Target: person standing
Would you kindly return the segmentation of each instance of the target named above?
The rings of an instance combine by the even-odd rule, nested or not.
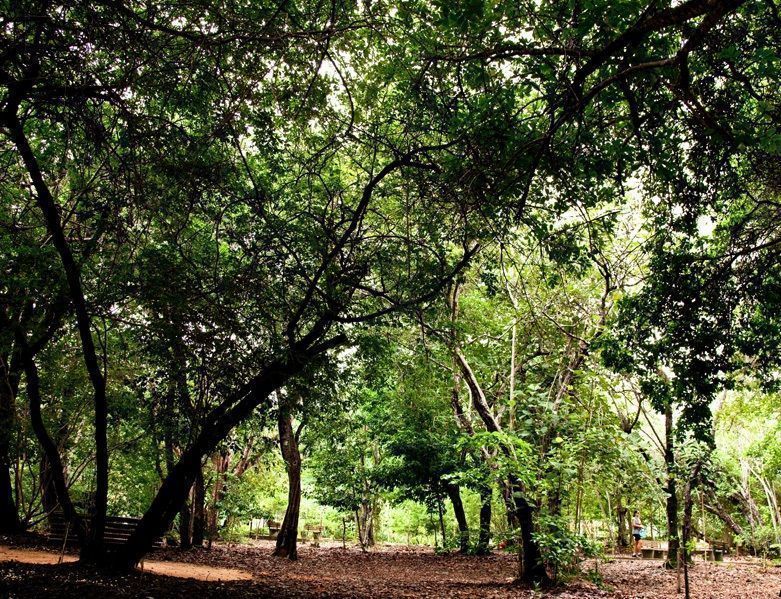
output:
[[[639,511],[635,510],[633,516],[632,526],[634,542],[634,551],[631,557],[640,557],[642,550],[642,537],[643,525],[639,515]]]

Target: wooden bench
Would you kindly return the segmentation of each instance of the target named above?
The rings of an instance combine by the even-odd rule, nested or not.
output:
[[[319,547],[320,536],[322,535],[323,527],[319,525],[312,525],[308,524],[304,526],[304,530],[312,533],[313,539],[311,545],[313,547]]]
[[[648,542],[644,541],[643,546],[641,550],[643,559],[665,559],[668,551],[658,542]]]
[[[651,542],[649,546],[643,546],[642,551],[642,555],[643,559],[666,559],[667,555],[667,549],[662,547],[661,543],[655,542]],[[699,557],[706,561],[715,557],[715,561],[723,561],[724,552],[720,550],[698,548],[689,552],[690,558]]]
[[[124,517],[107,516],[104,531],[104,543],[107,549],[124,545],[139,525],[141,519]],[[77,536],[61,511],[56,511],[49,515],[49,528],[47,536],[50,541],[64,544],[77,542]],[[158,536],[153,543],[154,548],[166,547],[166,539]]]
[[[722,541],[712,541],[709,548],[704,555],[705,560],[712,560],[718,562],[724,562],[724,555],[729,553],[729,544]]]
[[[267,521],[267,526],[269,530],[269,535],[275,538],[277,537],[281,528],[281,523],[271,520]]]

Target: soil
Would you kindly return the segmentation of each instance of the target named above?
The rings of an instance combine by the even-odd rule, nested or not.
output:
[[[661,561],[620,559],[598,565],[600,585],[591,582],[594,563],[584,563],[584,575],[581,579],[541,593],[514,583],[517,566],[514,556],[502,553],[481,557],[453,555],[435,555],[430,548],[383,545],[366,554],[355,548],[343,549],[336,544],[315,548],[305,545],[299,549],[299,560],[295,562],[270,556],[274,543],[261,541],[245,545],[218,544],[209,549],[182,550],[171,548],[155,551],[145,560],[143,572],[111,577],[80,567],[70,554],[59,565],[60,552],[29,538],[22,540],[0,539],[0,598],[109,597],[136,598],[185,597],[355,598],[487,597],[492,598],[524,597],[655,599],[676,597],[676,574],[662,569]],[[697,562],[691,569],[691,599],[777,598],[781,587],[781,569],[758,561],[728,559],[723,563]]]

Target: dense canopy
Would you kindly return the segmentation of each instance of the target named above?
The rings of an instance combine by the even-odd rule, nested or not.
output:
[[[519,578],[537,584],[573,575],[580,560],[629,543],[636,508],[652,534],[668,540],[668,566],[700,540],[723,538],[753,554],[778,555],[781,544],[779,413],[781,120],[781,4],[776,0],[597,0],[288,2],[233,0],[49,2],[3,2],[0,26],[0,535],[51,528],[59,517],[77,539],[82,563],[112,571],[133,569],[161,536],[185,548],[247,535],[259,519],[275,534],[275,555],[296,559],[300,531],[312,530],[368,548],[380,541],[434,543],[444,551],[484,554],[503,546],[519,549]],[[110,523],[117,517],[140,518],[127,538],[116,544]]]

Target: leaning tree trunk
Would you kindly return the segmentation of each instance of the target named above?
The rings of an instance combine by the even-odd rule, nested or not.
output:
[[[319,343],[296,349],[266,365],[260,373],[217,407],[203,420],[203,426],[191,446],[182,453],[179,460],[167,475],[154,499],[126,544],[112,556],[112,568],[126,570],[134,568],[151,547],[155,539],[167,530],[184,501],[202,466],[202,459],[213,452],[217,446],[237,425],[245,420],[264,402],[291,377],[299,373],[315,357],[346,342],[346,336],[338,335]]]
[[[677,567],[677,558],[680,545],[678,533],[678,504],[675,471],[674,436],[672,406],[668,405],[665,409],[665,440],[666,444],[664,456],[667,476],[667,494],[666,511],[668,534],[668,549],[665,567],[672,569]]]
[[[479,555],[485,555],[489,553],[490,534],[492,511],[492,498],[493,494],[491,486],[486,486],[480,490],[481,505],[479,517],[480,523],[479,537],[476,552]]]
[[[287,409],[280,409],[278,420],[280,447],[288,475],[288,502],[284,518],[276,541],[276,545],[273,555],[280,557],[286,557],[291,560],[297,559],[297,543],[301,496],[301,459],[297,441],[293,428],[292,417]]]
[[[469,549],[469,533],[468,524],[458,485],[452,484],[447,484],[446,489],[453,508],[459,531],[459,551],[462,553],[468,553]]]

